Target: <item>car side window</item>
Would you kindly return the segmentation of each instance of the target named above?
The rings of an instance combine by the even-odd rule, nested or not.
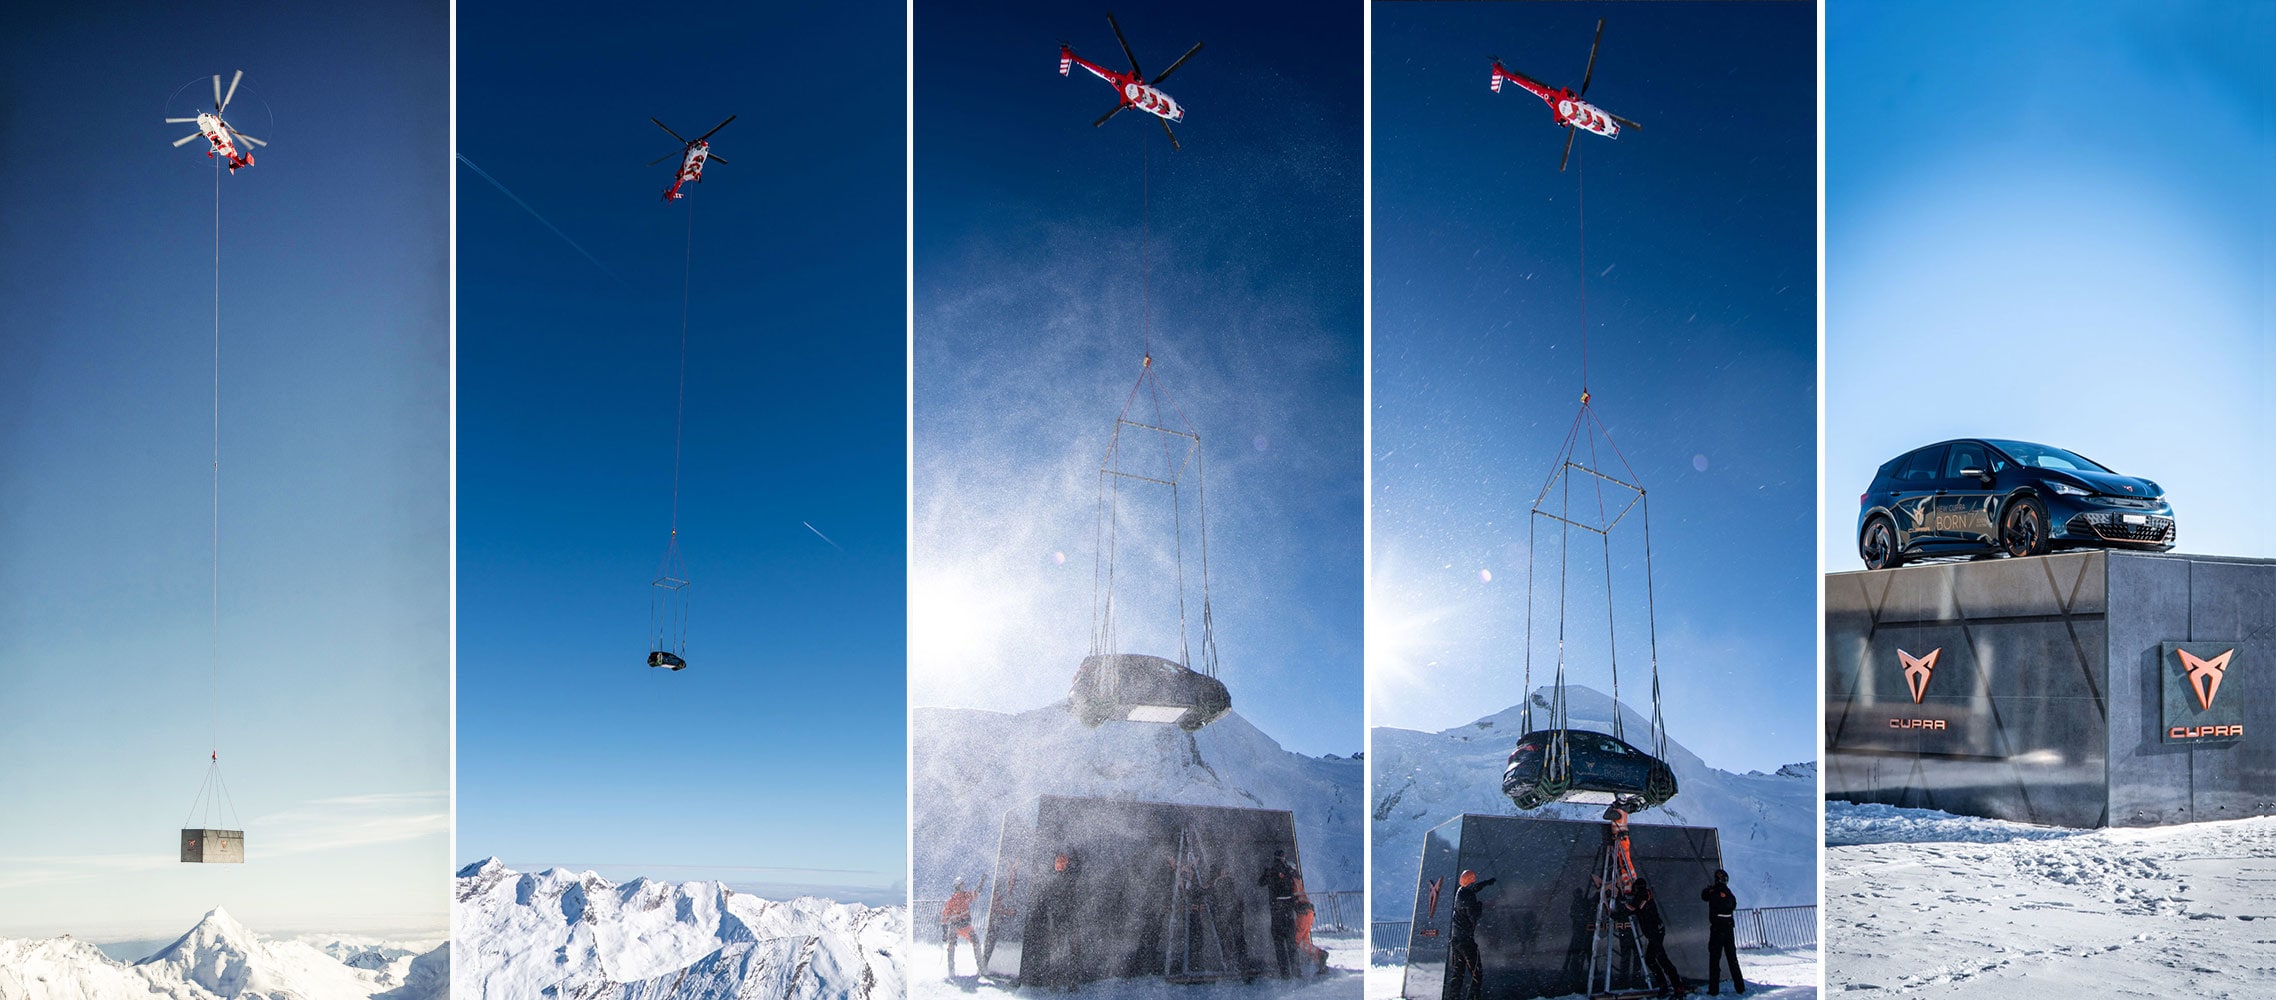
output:
[[[1900,482],[1910,483],[1935,481],[1939,477],[1943,458],[1947,449],[1941,445],[1922,449],[1910,454],[1900,469],[1897,478]]]
[[[1952,446],[1949,450],[1949,458],[1944,467],[1943,479],[1957,479],[1962,477],[1962,470],[1969,469],[1987,470],[1983,447],[1968,441]]]

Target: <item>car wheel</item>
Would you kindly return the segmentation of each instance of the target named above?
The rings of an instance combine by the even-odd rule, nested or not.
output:
[[[1893,524],[1887,517],[1875,517],[1867,525],[1860,543],[1860,554],[1869,570],[1875,570],[1899,567],[1904,562],[1903,556],[1897,544]]]
[[[2045,507],[2037,498],[2021,497],[2010,502],[2001,519],[2000,541],[2002,550],[2011,557],[2042,555],[2049,551],[2049,535]]]

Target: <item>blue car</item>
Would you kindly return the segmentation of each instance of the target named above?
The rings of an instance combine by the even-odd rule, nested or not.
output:
[[[1868,569],[1890,568],[1918,558],[1999,554],[2022,556],[2043,554],[2058,548],[2099,547],[2168,552],[2177,540],[2173,511],[2160,486],[2151,480],[2122,475],[2068,450],[2039,444],[1995,439],[1958,439],[1921,447],[1881,465],[1869,489],[1861,496],[1857,535],[1859,552]]]

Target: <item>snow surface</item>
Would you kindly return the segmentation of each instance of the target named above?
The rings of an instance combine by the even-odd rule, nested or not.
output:
[[[1089,1000],[1359,1000],[1363,987],[1362,946],[1358,936],[1335,937],[1314,935],[1314,944],[1329,953],[1329,969],[1325,975],[1289,980],[1266,976],[1247,983],[1231,981],[1201,984],[1172,984],[1158,977],[1102,980],[1083,985],[1078,993]],[[948,958],[938,940],[918,942],[913,946],[910,1000],[1006,1000],[1038,992],[1013,990],[994,980],[971,975],[972,953],[967,943],[957,956],[966,974],[952,980],[946,976]]]
[[[1094,729],[1083,726],[1063,702],[1016,714],[967,709],[915,708],[911,721],[914,897],[946,897],[956,876],[975,877],[993,869],[1004,811],[1045,794],[1292,811],[1306,887],[1313,892],[1352,891],[1362,887],[1363,760],[1314,758],[1286,750],[1235,712],[1193,734],[1170,726],[1110,721]]]
[[[1819,994],[1820,967],[1816,952],[1750,951],[1740,952],[1740,966],[1747,979],[1748,991],[1744,996],[1750,1000],[1814,1000]],[[1365,1000],[1400,1000],[1404,967],[1377,965],[1367,969]],[[1702,976],[1705,970],[1678,969],[1689,977]],[[1573,994],[1553,1000],[1582,1000],[1582,994]],[[1702,987],[1689,994],[1695,998],[1705,996]],[[1726,981],[1723,996],[1733,996]]]
[[[1828,990],[1911,996],[2276,997],[2276,816],[2141,829],[2065,830],[1920,810],[1829,801],[1825,921]]]
[[[184,936],[137,963],[116,962],[93,945],[66,937],[36,941],[0,940],[0,1000],[90,1000],[141,996],[185,1000],[445,1000],[449,996],[447,944],[422,954],[369,959],[358,968],[304,941],[262,938],[216,907]]]
[[[1408,921],[1412,916],[1424,833],[1461,813],[1513,815],[1518,812],[1499,787],[1506,758],[1523,732],[1519,705],[1465,725],[1430,734],[1394,728],[1375,729],[1370,754],[1374,764],[1373,882],[1370,908],[1376,921]],[[1815,762],[1784,766],[1774,773],[1734,773],[1712,768],[1670,735],[1666,758],[1677,778],[1679,794],[1663,806],[1634,816],[1635,825],[1664,824],[1717,827],[1726,870],[1741,907],[1807,905],[1817,901],[1817,775]],[[1567,685],[1570,725],[1611,733],[1612,699],[1588,687]],[[1557,818],[1602,820],[1603,806],[1558,803],[1533,813]],[[1628,742],[1648,748],[1649,721],[1624,705],[1621,710]],[[1551,689],[1544,686],[1532,695],[1537,726],[1546,724]]]
[[[552,869],[534,874],[517,873],[493,858],[458,872],[454,918],[460,995],[513,1000],[676,998],[683,1000],[756,996],[794,1000],[897,1000],[905,994],[902,957],[908,927],[905,907],[875,907],[808,897],[779,902],[732,890],[717,881],[666,882],[638,879],[619,885],[592,873]]]

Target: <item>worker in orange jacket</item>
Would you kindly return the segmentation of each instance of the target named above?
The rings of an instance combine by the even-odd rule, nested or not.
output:
[[[965,880],[959,876],[955,882],[952,893],[941,909],[939,916],[943,942],[947,952],[949,977],[955,978],[955,956],[958,938],[971,943],[975,963],[975,975],[983,971],[980,966],[981,959],[979,945],[972,926],[971,906],[979,893],[967,889]]]

